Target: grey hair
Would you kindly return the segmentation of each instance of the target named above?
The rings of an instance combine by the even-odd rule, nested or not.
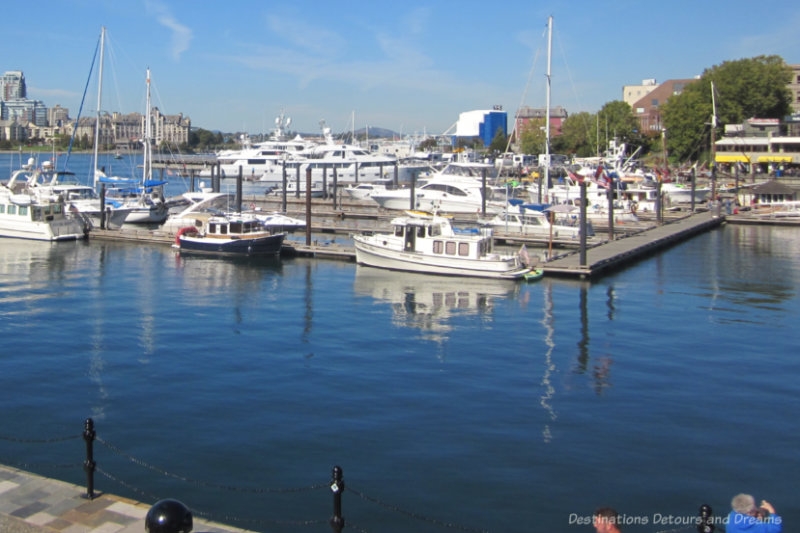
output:
[[[742,514],[746,514],[750,513],[756,509],[755,501],[752,495],[742,493],[735,496],[732,500],[731,505],[733,510],[737,512]]]

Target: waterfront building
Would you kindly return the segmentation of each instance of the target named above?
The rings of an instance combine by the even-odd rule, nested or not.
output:
[[[449,129],[444,134],[449,134],[455,127],[455,132],[452,136],[453,146],[459,138],[463,139],[468,138],[479,138],[483,143],[485,147],[489,146],[500,129],[503,135],[507,135],[507,113],[502,110],[502,106],[496,106],[491,110],[477,110],[460,113],[458,121]]]
[[[779,119],[766,119],[752,118],[739,125],[729,125],[725,127],[725,135],[715,142],[716,153],[715,158],[716,163],[731,164],[740,164],[739,168],[743,168],[752,172],[776,172],[788,169],[792,165],[800,165],[800,137],[781,135],[781,125]]]
[[[47,109],[47,125],[54,127],[59,127],[68,125],[70,121],[69,114],[69,110],[58,105]]]
[[[662,128],[661,106],[672,96],[680,94],[686,86],[697,80],[696,79],[677,79],[669,80],[657,86],[636,101],[631,105],[634,115],[638,119],[640,126],[641,133],[654,132],[661,132]]]
[[[546,120],[547,108],[532,108],[527,106],[523,106],[518,110],[515,121],[514,134],[515,138],[513,142],[517,142],[517,137],[528,125],[533,120],[539,119]],[[550,128],[551,136],[561,136],[563,123],[568,117],[568,112],[561,106],[557,106],[550,109]]]
[[[628,104],[633,108],[635,103],[658,87],[655,78],[642,80],[642,83],[638,85],[627,85],[623,86],[623,101]]]
[[[793,64],[788,66],[792,69],[792,77],[788,87],[792,96],[792,109],[795,115],[800,114],[800,64]]]

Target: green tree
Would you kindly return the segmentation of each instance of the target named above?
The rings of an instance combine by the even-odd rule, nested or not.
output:
[[[552,138],[552,147],[554,153],[570,154],[580,157],[587,157],[596,155],[596,115],[586,112],[582,112],[570,116],[563,122],[560,135]]]
[[[601,146],[606,148],[608,141],[615,139],[624,143],[634,149],[644,144],[643,137],[639,131],[639,122],[633,113],[631,106],[623,101],[616,100],[606,103],[598,113],[597,122],[599,122]]]
[[[546,134],[544,130],[545,123],[545,119],[540,118],[530,120],[523,125],[520,137],[520,151],[525,154],[537,155],[545,152]]]
[[[700,79],[686,86],[681,93],[670,98],[662,108],[663,122],[667,130],[667,147],[672,157],[678,160],[697,159],[699,155],[710,144],[710,126],[715,104],[717,119],[717,138],[725,124],[740,124],[748,118],[782,118],[791,111],[791,94],[788,87],[792,75],[791,70],[779,55],[763,56],[726,62],[705,70]],[[712,81],[714,85],[714,101],[712,104],[711,87]]]
[[[507,136],[504,133],[502,128],[498,128],[495,135],[490,144],[488,148],[490,152],[495,153],[501,153],[505,152],[508,142]]]
[[[436,139],[432,137],[429,137],[421,142],[418,147],[420,151],[428,152],[436,150],[438,146],[438,143]]]

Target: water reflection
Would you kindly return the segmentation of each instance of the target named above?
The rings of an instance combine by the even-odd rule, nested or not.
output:
[[[495,299],[513,297],[517,295],[521,286],[514,281],[440,276],[399,272],[362,266],[358,265],[356,269],[354,289],[357,294],[368,296],[391,304],[395,324],[422,330],[422,338],[438,341],[445,341],[452,330],[450,321],[453,317],[479,315],[486,319],[491,319]]]
[[[540,398],[540,404],[548,415],[549,421],[555,421],[557,417],[556,413],[551,403],[555,393],[555,389],[551,381],[551,376],[556,369],[553,359],[553,352],[555,347],[554,336],[555,331],[553,320],[553,299],[552,292],[553,288],[551,284],[545,284],[543,291],[544,300],[543,305],[543,315],[541,323],[545,332],[544,341],[546,348],[544,356],[545,370],[540,383],[544,392]],[[544,442],[548,443],[552,440],[552,435],[549,422],[545,422],[542,432]]]

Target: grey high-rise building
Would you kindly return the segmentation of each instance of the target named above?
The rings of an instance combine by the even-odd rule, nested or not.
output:
[[[8,101],[12,100],[25,99],[27,94],[24,75],[22,71],[6,71],[0,79],[0,98],[3,101]]]

